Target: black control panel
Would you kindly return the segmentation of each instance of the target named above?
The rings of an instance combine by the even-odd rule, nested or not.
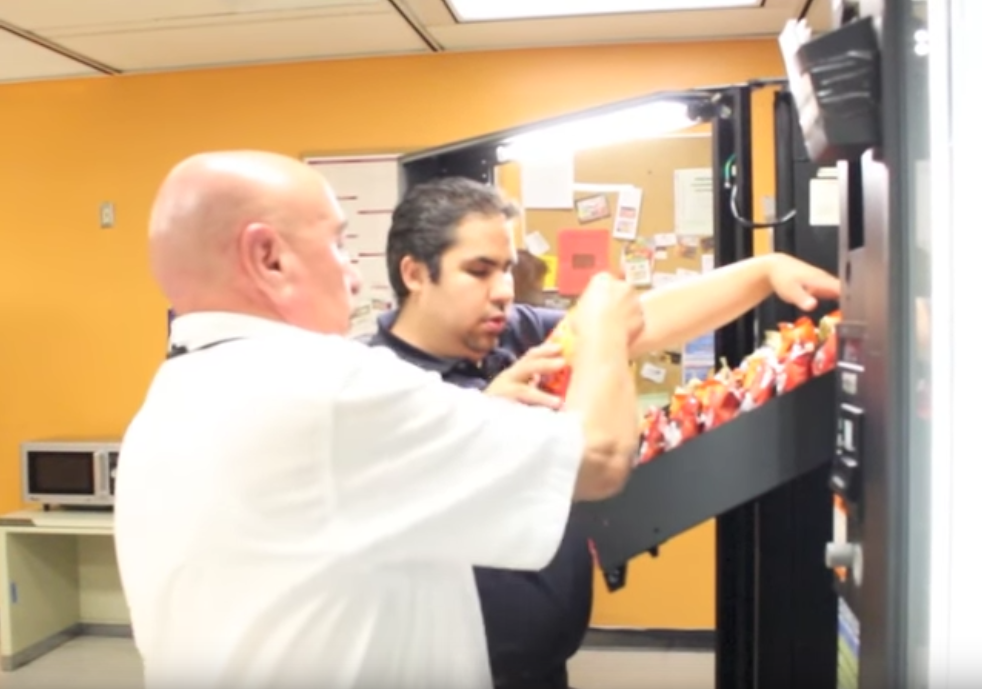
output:
[[[838,345],[837,380],[837,432],[836,455],[833,460],[829,483],[836,500],[834,534],[833,540],[828,546],[826,554],[827,565],[836,573],[836,587],[840,595],[852,605],[862,581],[862,525],[863,481],[866,415],[863,407],[866,339],[866,327],[861,323],[845,321],[839,324],[837,330]]]
[[[851,506],[858,507],[861,501],[861,483],[864,423],[864,413],[861,403],[861,397],[864,368],[863,358],[865,330],[861,323],[843,322],[838,325],[837,333],[838,343],[837,382],[837,436],[836,455],[833,464],[830,486],[834,493]]]

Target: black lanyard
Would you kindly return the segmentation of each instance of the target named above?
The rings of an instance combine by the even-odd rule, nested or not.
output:
[[[244,338],[235,337],[216,341],[191,349],[182,345],[172,345],[167,352],[166,359],[174,359],[187,354],[198,352],[215,347],[219,345],[239,340]]]

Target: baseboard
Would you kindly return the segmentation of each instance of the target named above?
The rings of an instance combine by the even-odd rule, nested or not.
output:
[[[626,649],[683,651],[698,652],[713,652],[715,648],[715,630],[707,629],[688,630],[684,629],[643,629],[621,628],[595,628],[588,630],[583,646],[587,649]]]
[[[72,626],[42,639],[12,655],[0,657],[0,671],[7,672],[12,672],[30,663],[66,643],[78,635],[78,624]]]
[[[79,633],[82,635],[118,638],[133,638],[132,628],[130,624],[122,623],[117,624],[97,623],[81,623]]]
[[[696,652],[713,652],[715,648],[715,630],[600,628],[590,628],[582,645],[584,649],[622,649],[679,651]],[[84,635],[119,638],[132,638],[132,627],[128,624],[81,623],[35,645],[12,658],[2,658],[0,664],[5,672],[28,663],[78,635]]]

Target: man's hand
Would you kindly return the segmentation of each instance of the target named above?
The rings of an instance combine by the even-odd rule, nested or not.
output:
[[[606,273],[600,273],[593,277],[578,301],[573,316],[573,324],[575,331],[579,334],[586,330],[596,328],[626,330],[628,346],[644,331],[645,319],[638,295],[634,288]]]
[[[510,367],[495,377],[485,389],[486,394],[505,398],[532,406],[541,406],[558,410],[562,405],[562,399],[538,389],[539,380],[543,375],[559,372],[566,364],[560,347],[555,344],[543,344],[528,351]]]
[[[772,259],[769,277],[773,292],[784,301],[793,305],[804,311],[810,311],[816,307],[819,299],[838,299],[840,295],[840,282],[837,278],[818,268],[785,254],[776,254],[770,257]]]

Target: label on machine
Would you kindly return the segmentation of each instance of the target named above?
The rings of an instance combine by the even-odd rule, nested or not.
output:
[[[840,598],[838,602],[838,652],[837,689],[859,689],[859,659],[860,637],[860,625],[859,621],[844,599]]]

